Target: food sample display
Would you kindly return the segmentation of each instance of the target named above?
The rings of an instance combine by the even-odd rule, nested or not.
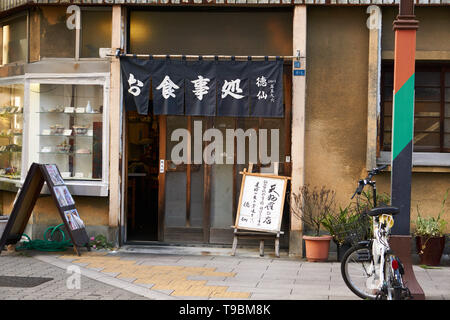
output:
[[[32,83],[30,97],[34,117],[39,126],[35,131],[39,138],[38,158],[40,163],[55,163],[61,172],[64,179],[91,180],[102,180],[102,137],[103,115],[103,87],[99,85],[51,84]]]
[[[0,177],[12,179],[20,179],[21,172],[22,150],[23,118],[23,106],[24,88],[23,84],[11,84],[9,85],[0,85]]]

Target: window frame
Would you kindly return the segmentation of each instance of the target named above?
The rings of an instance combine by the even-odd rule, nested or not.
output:
[[[26,114],[24,117],[24,124],[23,153],[23,168],[27,169],[22,171],[23,177],[20,184],[23,184],[28,169],[36,158],[36,153],[31,151],[30,140],[34,136],[36,132],[30,128],[32,125],[30,105],[30,87],[31,83],[70,85],[101,85],[103,88],[103,110],[102,119],[103,123],[102,134],[102,176],[101,180],[66,180],[66,184],[73,195],[84,196],[96,196],[107,197],[109,193],[109,113],[110,105],[109,101],[110,89],[110,73],[70,74],[44,74],[29,73],[25,75],[25,90],[24,111]]]
[[[83,33],[82,26],[83,12],[90,11],[109,11],[111,14],[111,22],[112,20],[112,8],[110,7],[92,7],[80,6],[80,29],[75,29],[76,34],[75,41],[75,60],[87,61],[91,60],[106,60],[109,58],[101,58],[99,53],[99,57],[83,57],[81,56],[82,50],[82,37]],[[111,31],[112,33],[112,28]]]
[[[440,72],[440,83],[439,88],[441,89],[439,102],[440,106],[439,117],[431,117],[434,118],[439,118],[439,131],[435,132],[439,134],[439,151],[427,151],[423,152],[413,151],[412,160],[413,166],[423,166],[446,167],[450,166],[450,148],[444,148],[444,139],[445,133],[444,129],[445,119],[445,89],[450,88],[450,85],[445,85],[445,74],[450,71],[450,61],[431,62],[427,61],[416,61],[416,68],[415,72]],[[385,131],[384,128],[384,117],[385,88],[388,87],[385,83],[385,76],[386,72],[393,71],[393,61],[383,61],[381,64],[380,91],[379,127],[378,136],[379,153],[377,156],[377,164],[391,164],[391,151],[383,151],[383,145]],[[436,87],[438,86],[415,85],[414,88],[419,88]],[[416,97],[413,102],[416,104]],[[450,134],[450,130],[446,133]],[[450,119],[450,116],[446,118]]]
[[[24,64],[29,63],[30,53],[30,21],[29,12],[27,9],[27,11],[19,13],[3,19],[0,22],[0,28],[2,28],[10,22],[17,19],[22,17],[26,17],[26,44],[27,42],[26,51],[26,55],[25,60],[21,60],[5,63],[3,63],[4,59],[3,54],[2,54],[0,63],[0,67],[8,66],[9,65]],[[3,50],[3,44],[2,42],[2,46],[1,50]]]
[[[26,117],[26,111],[25,76],[14,76],[10,77],[0,78],[0,86],[12,85],[16,84],[20,84],[24,86],[23,109],[23,120],[22,128],[23,126],[22,141],[22,146],[21,169],[21,175],[20,180],[7,178],[5,177],[0,177],[0,190],[16,192],[22,184],[24,179],[25,157],[25,152],[26,148],[25,144],[26,126],[25,115]]]

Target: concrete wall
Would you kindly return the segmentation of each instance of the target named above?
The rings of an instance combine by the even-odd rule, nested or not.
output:
[[[86,229],[89,235],[102,234],[108,236],[113,240],[115,231],[109,229],[108,224],[108,198],[102,197],[84,197],[74,196],[75,204],[80,216],[86,225]],[[43,239],[44,231],[50,226],[55,226],[63,222],[51,196],[43,196],[38,199],[29,222],[29,226],[26,232],[30,232],[29,235],[36,239]],[[17,193],[1,191],[0,196],[2,207],[2,211],[5,216],[11,214],[13,202]]]

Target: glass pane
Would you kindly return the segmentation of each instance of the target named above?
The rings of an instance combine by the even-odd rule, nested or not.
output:
[[[23,119],[23,110],[24,86],[20,84],[0,86],[0,177],[3,177],[15,179],[20,179],[21,169],[22,145]]]
[[[444,147],[446,148],[450,148],[450,134],[444,134]]]
[[[41,31],[40,38],[40,57],[46,57],[73,58],[75,55],[75,37],[76,33],[75,29],[71,30],[67,27],[66,23],[68,16],[66,12],[66,7],[49,6],[49,7],[40,7],[41,12],[40,19],[41,26],[40,27]]]
[[[36,153],[38,163],[56,163],[64,179],[69,180],[102,180],[102,171],[103,95],[103,87],[99,85],[44,84],[32,83],[30,87],[30,95],[31,123],[39,123],[38,127],[30,129],[35,133],[30,144],[30,154]]]
[[[445,119],[444,122],[444,133],[450,134],[450,119]]]
[[[441,94],[440,88],[416,88],[415,91],[415,98],[416,100],[427,101],[440,101],[441,97],[440,96],[440,92]]]
[[[175,149],[173,148],[183,142],[175,137],[174,131],[178,129],[184,129],[184,133],[187,128],[187,118],[178,116],[167,116],[167,120],[166,159],[167,158],[165,179],[166,183],[165,198],[165,227],[186,227],[186,185],[187,181],[186,176],[186,169],[185,165],[181,165],[177,166],[169,161],[174,159],[176,157],[171,154]],[[184,154],[179,155],[183,156]]]
[[[273,174],[274,167],[272,165],[273,162],[277,162],[280,164],[279,169],[279,174],[281,174],[284,167],[285,159],[285,151],[286,137],[285,130],[284,119],[278,119],[264,118],[258,134],[258,151],[260,159],[259,159],[262,163],[266,162],[270,162],[270,167],[260,169],[262,172],[266,171]],[[262,134],[261,129],[266,131],[266,134]],[[264,147],[267,151],[263,150]]]
[[[390,101],[388,102],[384,102],[384,115],[387,116],[392,116],[392,102]]]
[[[415,109],[415,116],[418,117],[440,117],[440,114],[441,106],[440,102],[416,102],[414,107]]]
[[[219,54],[230,55],[291,55],[293,51],[292,44],[292,11],[268,11],[260,12],[238,11],[210,11],[130,11],[130,43],[129,52],[138,53],[169,54]],[[241,45],[236,46],[236,35],[239,35]]]
[[[384,134],[383,138],[384,138],[382,150],[385,151],[390,151],[391,149],[391,132],[384,132]]]
[[[415,77],[415,85],[418,86],[440,86],[440,76],[441,76],[440,72],[416,72]]]
[[[445,103],[445,117],[450,117],[450,103]]]
[[[391,130],[392,126],[392,117],[385,117],[384,122],[384,130]]]
[[[387,72],[384,72],[384,85],[393,87],[393,72],[391,71]]]
[[[203,204],[204,194],[204,164],[191,164],[191,189],[190,212],[190,225],[193,227],[203,227],[203,216],[204,208]],[[194,158],[193,151],[194,153],[194,144],[197,138],[197,142],[199,138],[193,135],[198,133],[194,131],[195,125],[201,125],[204,131],[206,126],[206,122],[204,118],[198,117],[192,117],[191,120],[191,162]]]
[[[389,86],[387,86],[382,89],[384,90],[383,92],[384,100],[387,101],[392,101],[393,97],[393,87]]]
[[[99,58],[99,48],[111,48],[111,42],[112,15],[111,10],[101,11],[96,10],[94,11],[82,11],[81,47],[81,51],[80,56],[83,58]]]
[[[445,84],[446,86],[450,86],[450,72],[446,72],[445,75]]]
[[[450,102],[450,88],[446,88],[445,91],[445,100],[446,102]]]
[[[439,152],[440,148],[440,137],[439,132],[435,133],[415,133],[414,138],[414,152]]]
[[[237,151],[232,152],[231,149],[227,149],[227,130],[235,130],[235,119],[228,117],[216,117],[214,120],[214,128],[220,130],[223,138],[223,155],[220,160],[223,164],[215,164],[212,166],[211,189],[211,226],[217,228],[229,228],[233,223],[233,174],[234,154],[235,152],[237,157]]]
[[[439,132],[440,123],[440,119],[438,118],[416,118],[414,122],[414,131],[427,131],[427,132],[431,131],[435,131]]]
[[[3,59],[2,64],[5,64],[22,61],[27,61],[28,50],[27,29],[27,20],[26,16],[23,16],[10,21],[4,24],[2,28],[2,55]]]

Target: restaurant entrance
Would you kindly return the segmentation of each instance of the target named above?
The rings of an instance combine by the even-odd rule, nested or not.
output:
[[[134,111],[126,111],[126,134],[127,186],[126,190],[127,226],[127,241],[153,241],[158,240],[157,232],[158,224],[158,190],[159,128],[157,116],[143,116]]]

